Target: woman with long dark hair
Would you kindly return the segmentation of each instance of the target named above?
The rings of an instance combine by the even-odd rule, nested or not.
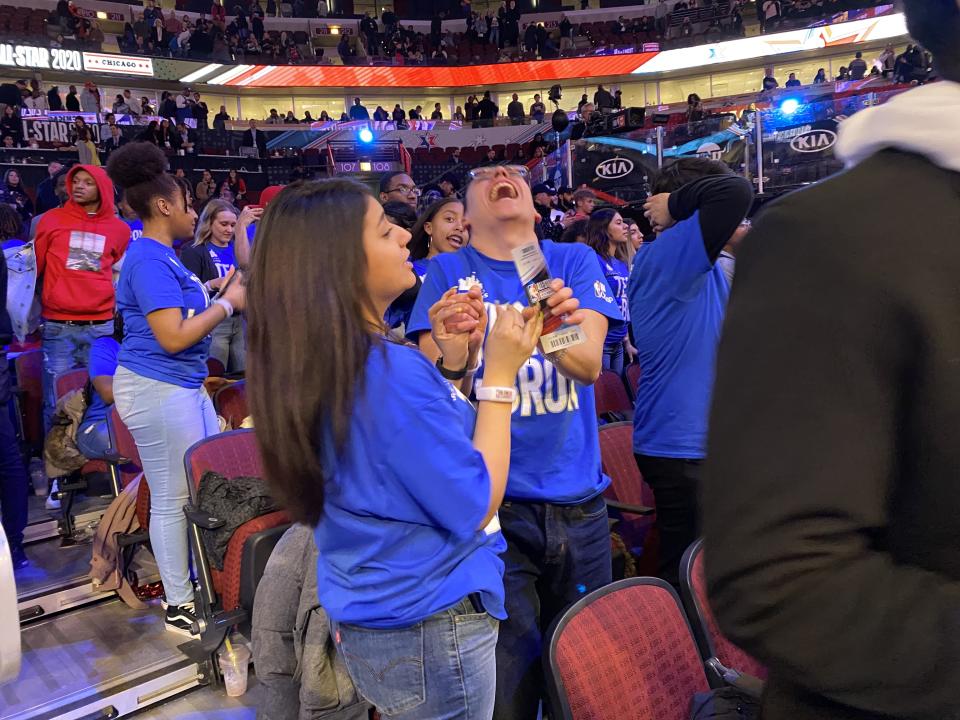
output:
[[[245,196],[247,191],[245,180],[243,178],[235,168],[230,168],[225,181],[228,185],[234,199],[234,203],[238,208],[242,208],[246,202]]]
[[[464,222],[464,207],[462,202],[455,198],[443,198],[431,204],[422,214],[413,229],[409,248],[414,270],[421,279],[426,275],[427,261],[440,253],[454,252],[467,245],[469,238],[468,230]]]
[[[203,385],[212,330],[244,305],[245,290],[238,277],[213,302],[203,284],[178,260],[173,243],[193,236],[196,216],[185,184],[165,172],[166,158],[160,149],[149,143],[130,143],[112,153],[108,165],[109,176],[123,190],[126,201],[143,222],[143,236],[128,248],[116,292],[117,306],[123,318],[125,331],[112,388],[117,411],[136,441],[151,494],[150,537],[166,596],[166,630],[187,635],[194,620],[193,589],[190,579],[187,526],[183,508],[189,497],[183,457],[186,450],[204,437],[219,432],[216,414]]]
[[[505,545],[495,520],[503,495],[509,465],[511,412],[515,374],[534,349],[542,324],[541,315],[503,307],[486,343],[484,387],[477,410],[441,376],[460,377],[466,372],[469,336],[487,324],[480,294],[458,295],[450,289],[430,310],[434,336],[444,354],[436,369],[416,348],[390,339],[382,318],[388,305],[415,282],[408,251],[409,233],[390,222],[366,188],[348,179],[288,185],[269,205],[260,224],[250,272],[248,324],[248,391],[266,478],[293,518],[316,527],[319,600],[333,622],[333,635],[358,691],[389,720],[492,718],[495,687],[495,649],[499,619],[504,619],[501,551]],[[337,230],[316,243],[315,230],[323,225]]]
[[[605,337],[603,356],[603,368],[618,373],[622,372],[625,362],[625,354],[631,362],[636,353],[627,336],[627,326],[629,322],[629,311],[627,295],[627,283],[630,272],[628,264],[622,258],[630,242],[629,230],[619,212],[610,208],[593,211],[586,225],[585,243],[594,250],[605,277],[614,295],[613,300],[621,310],[625,319],[624,324],[611,324]]]
[[[17,170],[11,169],[6,172],[4,176],[3,201],[11,204],[20,216],[23,223],[28,224],[32,218],[34,207],[33,203],[23,186],[22,180]]]

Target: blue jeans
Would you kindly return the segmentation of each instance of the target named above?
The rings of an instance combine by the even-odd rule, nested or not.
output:
[[[23,532],[28,520],[28,478],[21,454],[9,408],[11,396],[10,387],[10,372],[5,351],[0,348],[0,510],[2,514],[3,529],[12,550],[21,547],[23,540]]]
[[[624,368],[624,347],[622,342],[615,345],[605,345],[603,350],[602,363],[603,369],[612,371],[621,376]]]
[[[204,388],[185,388],[140,376],[120,365],[114,378],[114,399],[118,413],[135,440],[150,491],[150,538],[168,603],[176,606],[193,600],[193,591],[190,576],[187,524],[183,509],[190,499],[184,463],[185,451],[201,439],[220,432],[212,402]]]
[[[485,612],[478,612],[467,598],[454,607],[434,615],[411,627],[394,629],[374,629],[345,624],[334,624],[332,629],[339,650],[358,692],[381,712],[382,720],[490,720],[493,713],[496,677],[496,650],[499,622]]]
[[[89,325],[74,325],[52,320],[44,320],[42,332],[44,415],[44,433],[49,431],[56,406],[56,397],[55,382],[57,375],[77,367],[88,367],[90,345],[96,338],[113,335],[114,325],[112,320]]]
[[[233,317],[227,318],[218,324],[211,334],[210,356],[220,361],[228,373],[244,372],[245,368],[245,339],[242,315],[234,315]]]
[[[78,427],[76,443],[77,447],[84,456],[89,459],[104,459],[107,452],[110,448],[110,441],[106,420],[101,420],[83,423]]]
[[[500,506],[499,517],[508,548],[504,555],[507,620],[501,624],[497,652],[496,720],[534,720],[545,691],[541,655],[543,635],[553,621],[562,611],[588,593],[612,582],[610,542],[606,505],[601,496],[580,504],[568,506],[510,501]]]

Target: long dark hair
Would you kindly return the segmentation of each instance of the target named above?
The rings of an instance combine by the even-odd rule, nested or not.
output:
[[[610,248],[610,237],[608,233],[608,227],[617,213],[616,209],[604,208],[593,212],[588,219],[585,231],[585,243],[600,255],[607,258],[611,257]]]
[[[365,317],[375,313],[366,285],[367,261],[363,245],[364,220],[371,195],[365,187],[349,179],[293,183],[280,192],[270,203],[258,227],[247,287],[248,392],[266,479],[294,519],[316,526],[322,516],[325,478],[323,458],[329,460],[341,452],[347,443],[355,394],[362,385],[366,359],[376,339]],[[338,229],[322,242],[316,242],[316,228],[325,226]]]
[[[411,232],[412,236],[411,240],[408,244],[411,260],[425,259],[429,253],[430,237],[423,228],[427,222],[432,222],[436,216],[445,206],[455,202],[463,204],[460,199],[451,197],[438,200],[431,204],[421,215]]]
[[[7,204],[0,204],[0,241],[4,242],[13,238],[19,237],[23,229],[22,219],[17,211]]]

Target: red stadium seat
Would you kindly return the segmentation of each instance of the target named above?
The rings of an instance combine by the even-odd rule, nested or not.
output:
[[[747,674],[764,681],[767,676],[767,669],[764,665],[731,642],[721,631],[708,601],[703,560],[703,540],[697,540],[686,551],[681,562],[680,576],[681,592],[688,616],[691,620],[694,632],[701,655],[710,668],[711,659],[718,661],[724,668]]]
[[[616,421],[631,418],[633,414],[633,406],[628,395],[623,381],[619,375],[609,370],[603,370],[594,386],[597,416],[606,420]]]
[[[691,630],[675,591],[664,581],[653,578],[628,578],[594,591],[568,609],[550,631],[544,659],[548,693],[555,720],[688,720],[692,695],[710,690]]]
[[[245,390],[245,381],[240,381],[225,386],[216,392],[213,398],[214,406],[218,414],[227,420],[230,428],[235,429],[239,428],[244,419],[248,417],[249,413]]]
[[[58,375],[55,381],[55,387],[56,395],[58,399],[75,390],[80,390],[84,389],[89,379],[88,372],[85,368],[77,368]]]
[[[19,406],[19,413],[23,429],[23,441],[36,452],[41,451],[44,437],[43,425],[42,350],[33,350],[17,356],[15,360],[15,368],[17,380],[17,402]]]
[[[209,437],[199,442],[189,449],[185,456],[185,465],[191,493],[195,497],[203,474],[211,470],[230,478],[241,476],[262,476],[260,457],[256,445],[255,436],[253,430],[238,430]],[[253,540],[255,535],[289,524],[291,520],[285,511],[277,511],[261,516],[243,524],[235,531],[228,544],[222,572],[210,568],[212,588],[219,597],[219,606],[222,611],[229,612],[240,608],[241,580],[246,576],[244,565],[252,562],[246,547],[248,540]],[[194,556],[205,555],[203,547],[194,542]],[[209,568],[209,563],[204,559],[199,565]]]
[[[208,377],[224,377],[226,370],[222,362],[215,358],[209,357],[206,362],[207,366]]]
[[[645,574],[652,574],[657,572],[658,537],[655,526],[655,498],[651,488],[644,481],[634,458],[633,449],[633,427],[631,422],[621,422],[601,426],[599,434],[602,468],[603,472],[611,478],[611,483],[604,493],[610,515],[618,520],[616,531],[623,539],[628,550],[638,558],[638,570]]]

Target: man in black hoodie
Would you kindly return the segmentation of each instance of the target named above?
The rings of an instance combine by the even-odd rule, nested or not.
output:
[[[719,354],[704,495],[705,563],[711,601],[723,631],[770,668],[762,715],[768,720],[944,720],[960,718],[960,364],[960,242],[960,129],[960,2],[956,0],[905,0],[911,36],[933,53],[942,82],[914,89],[877,108],[861,111],[842,124],[837,150],[849,169],[839,176],[779,201],[764,212],[738,258],[737,277]],[[894,203],[877,206],[892,186],[898,188]]]

